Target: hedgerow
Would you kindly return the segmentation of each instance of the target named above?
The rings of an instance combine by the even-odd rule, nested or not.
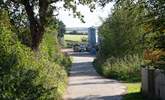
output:
[[[140,70],[141,70],[140,66],[145,63],[144,62],[144,61],[142,57],[138,55],[128,55],[122,58],[116,58],[112,57],[107,59],[104,61],[100,61],[100,59],[96,59],[94,62],[94,64],[96,68],[97,71],[104,76],[109,78],[113,78],[125,81],[135,82],[136,81],[140,81],[141,77],[140,79]]]
[[[58,100],[62,99],[62,95],[64,92],[66,86],[67,80],[67,72],[65,68],[69,67],[71,62],[70,61],[68,57],[61,56],[64,55],[58,50],[53,49],[56,48],[58,44],[56,44],[56,40],[54,37],[54,41],[50,39],[52,39],[53,34],[48,34],[43,40],[40,46],[38,51],[33,51],[28,47],[20,42],[16,34],[11,31],[11,28],[8,20],[7,20],[7,15],[8,14],[0,12],[1,16],[6,16],[6,17],[0,17],[1,22],[5,21],[4,24],[0,24],[0,88],[0,99],[3,100],[54,100]],[[63,64],[62,60],[60,60],[58,63],[57,58],[64,60],[66,64]],[[62,55],[60,56],[55,56],[57,55]],[[53,42],[48,42],[48,41],[52,41]],[[66,60],[64,59],[67,58]]]
[[[143,26],[144,28],[143,24],[139,24],[140,19],[140,15],[143,14],[143,10],[142,12],[138,12],[136,8],[137,6],[129,1],[125,0],[127,1],[124,1],[120,4],[115,4],[111,14],[103,23],[99,28],[99,29],[98,33],[101,39],[100,40],[101,42],[99,46],[99,51],[97,57],[95,61],[96,65],[96,69],[103,75],[107,77],[109,77],[119,79],[126,81],[128,80],[133,81],[140,81],[140,69],[141,65],[143,62],[143,57],[142,55],[144,47],[142,44],[143,43],[143,39],[142,39],[144,31]],[[133,7],[134,9],[131,8]]]

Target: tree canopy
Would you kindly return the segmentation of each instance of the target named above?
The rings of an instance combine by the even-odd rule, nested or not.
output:
[[[77,5],[87,5],[90,7],[91,11],[94,9],[95,9],[95,5],[96,1],[94,0],[61,0],[63,1],[59,0],[4,0],[0,2],[0,7],[3,8],[7,9],[10,15],[10,17],[11,21],[16,28],[17,30],[19,26],[20,27],[25,27],[29,28],[30,32],[31,40],[31,47],[33,50],[37,50],[40,42],[41,42],[43,35],[45,31],[45,28],[48,22],[49,22],[49,18],[50,18],[53,16],[54,12],[58,12],[59,8],[56,5],[56,3],[63,2],[63,8],[67,9],[72,11],[74,16],[76,16],[81,20],[83,21],[83,15],[78,11],[77,10]]]

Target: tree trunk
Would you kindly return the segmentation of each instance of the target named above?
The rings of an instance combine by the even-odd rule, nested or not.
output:
[[[20,1],[14,0],[10,0],[15,3],[20,3],[24,5],[28,18],[30,27],[30,32],[32,40],[31,43],[32,41],[31,48],[34,50],[38,50],[40,42],[41,42],[45,29],[44,28],[44,24],[45,26],[47,12],[48,6],[50,2],[47,1],[49,0],[39,0],[39,18],[38,15],[36,18],[35,16],[34,9],[33,9],[35,5],[32,4],[33,1],[27,0],[23,0],[19,2]]]
[[[43,25],[40,21],[39,18],[36,18],[33,10],[33,6],[29,4],[31,3],[28,2],[28,0],[27,1],[25,0],[23,3],[25,7],[26,13],[27,13],[30,26],[31,35],[32,41],[31,49],[32,48],[34,50],[38,50],[39,45],[42,39],[44,33],[44,29]]]

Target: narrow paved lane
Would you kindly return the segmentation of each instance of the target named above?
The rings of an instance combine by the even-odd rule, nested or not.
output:
[[[73,63],[71,71],[71,75],[69,78],[69,85],[65,97],[64,95],[64,100],[120,100],[122,99],[121,95],[125,92],[125,86],[124,86],[120,83],[117,81],[111,79],[107,79],[103,78],[97,74],[95,70],[92,65],[92,64],[94,57],[91,56],[86,53],[76,53],[70,52],[70,54],[73,58]]]

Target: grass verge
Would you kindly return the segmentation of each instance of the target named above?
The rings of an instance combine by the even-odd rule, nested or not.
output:
[[[123,100],[146,100],[142,95],[140,91],[141,89],[141,83],[125,83],[125,84],[127,87],[127,94],[125,95],[124,96]]]

